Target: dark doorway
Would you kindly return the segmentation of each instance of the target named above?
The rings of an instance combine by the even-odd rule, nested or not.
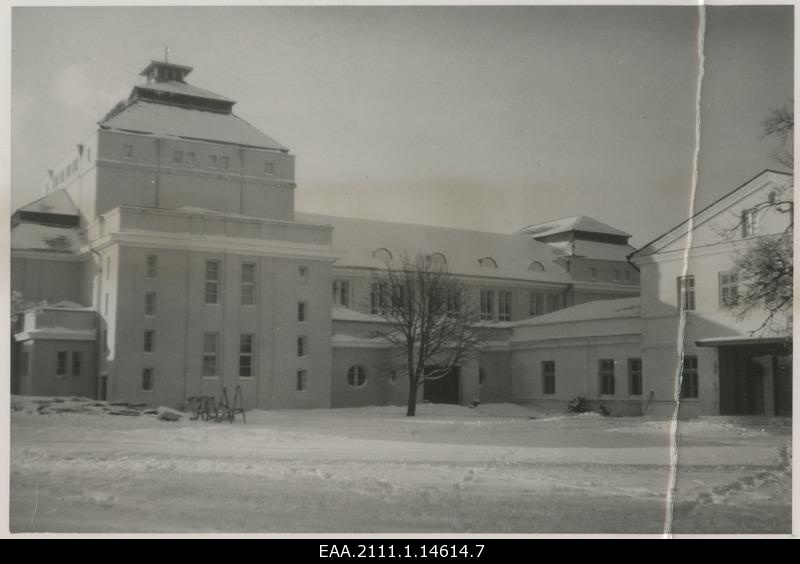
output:
[[[748,415],[791,416],[792,381],[791,354],[787,354],[786,347],[780,346],[752,345],[754,346],[729,346],[719,347],[719,411],[721,415]]]
[[[460,368],[454,367],[444,377],[428,382],[424,383],[424,401],[432,403],[460,404]],[[431,367],[425,370],[435,369],[437,367]]]

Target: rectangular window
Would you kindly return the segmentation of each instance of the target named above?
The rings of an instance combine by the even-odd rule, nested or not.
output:
[[[682,367],[681,392],[679,397],[686,399],[697,399],[699,394],[698,379],[698,363],[697,356],[693,355],[684,355]]]
[[[307,357],[307,336],[299,336],[297,339],[297,357]]]
[[[742,237],[749,237],[758,233],[759,229],[759,220],[757,210],[753,209],[742,211],[741,219]]]
[[[539,293],[530,293],[530,307],[529,311],[530,313],[530,317],[533,317],[544,314],[544,296]]]
[[[256,263],[241,263],[241,305],[248,306],[256,304]]]
[[[274,163],[270,162],[266,162],[265,165],[265,174],[268,175],[273,175],[274,173]]]
[[[629,393],[630,396],[641,396],[643,387],[642,382],[642,362],[640,358],[628,358],[628,365]]]
[[[217,361],[219,341],[219,333],[204,333],[203,356],[203,377],[215,378],[217,375]]]
[[[254,357],[254,334],[242,334],[240,337],[239,372],[239,376],[242,378],[250,378],[254,377],[253,369],[254,365],[253,361]]]
[[[683,311],[691,311],[695,309],[695,280],[693,275],[690,276],[678,277],[678,300],[679,308]]]
[[[302,287],[307,287],[309,284],[309,268],[306,266],[299,266],[298,272],[299,280],[299,285]]]
[[[298,302],[298,322],[307,322],[307,302]]]
[[[108,317],[109,301],[109,294],[105,292],[104,299],[104,315]]]
[[[123,146],[123,157],[127,159],[129,159],[133,158],[133,146],[128,144],[124,145]]]
[[[78,378],[81,374],[82,358],[82,353],[78,351],[74,351],[72,354],[71,373],[72,377]]]
[[[561,307],[560,294],[548,294],[547,299],[547,313],[558,311]]]
[[[494,319],[494,291],[488,290],[481,290],[480,295],[480,320],[491,321]]]
[[[305,391],[307,388],[307,375],[306,370],[298,370],[296,374],[296,387],[297,391]]]
[[[498,294],[498,321],[511,321],[512,313],[512,292],[508,291],[500,291]]]
[[[590,270],[590,275],[593,280],[596,280],[598,277],[597,268],[595,267],[591,267]]]
[[[218,168],[218,157],[215,155],[210,155],[209,158],[209,168],[213,168],[214,169]]]
[[[205,304],[215,304],[219,303],[219,289],[220,265],[218,260],[206,260],[205,277]]]
[[[344,280],[334,280],[332,288],[334,305],[340,305],[344,307],[349,307],[349,282]]]
[[[155,292],[149,292],[145,294],[145,316],[152,317],[156,316],[156,309],[157,305],[156,294]]]
[[[730,307],[738,304],[739,297],[738,274],[735,272],[719,272],[719,293],[720,305],[724,307]]]
[[[143,353],[153,353],[155,348],[155,330],[145,330],[143,340]]]
[[[548,395],[555,394],[555,361],[544,361],[541,363],[542,385],[542,393]]]
[[[599,362],[600,395],[615,395],[615,364],[613,359],[601,359]]]
[[[106,280],[110,280],[111,264],[111,257],[107,257],[106,260]]]
[[[57,351],[57,357],[56,376],[66,376],[67,371],[68,353],[65,351]]]
[[[455,316],[459,314],[461,310],[461,302],[462,296],[460,292],[452,292],[447,295],[447,316]]]
[[[381,315],[384,313],[386,305],[386,291],[384,283],[374,282],[371,284],[370,295],[370,312],[374,315]]]
[[[153,279],[157,278],[158,262],[158,255],[147,255],[146,264],[146,277],[149,279]]]
[[[174,163],[182,164],[184,161],[184,155],[183,151],[178,150],[174,150]]]
[[[221,156],[219,160],[221,170],[228,170],[229,168],[229,157],[225,156]]]
[[[148,392],[153,391],[154,387],[154,368],[144,368],[142,371],[142,376],[141,387],[142,391]]]
[[[194,166],[196,161],[196,154],[193,152],[187,152],[186,155],[186,164],[192,166]]]

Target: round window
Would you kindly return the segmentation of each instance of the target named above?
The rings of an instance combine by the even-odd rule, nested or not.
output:
[[[366,383],[367,377],[367,373],[364,367],[360,365],[354,365],[348,370],[347,377],[347,381],[350,386],[358,388],[363,387]]]

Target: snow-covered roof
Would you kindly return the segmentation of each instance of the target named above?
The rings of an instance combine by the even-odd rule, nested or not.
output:
[[[332,319],[335,321],[354,321],[375,322],[379,322],[383,321],[383,318],[379,316],[364,313],[338,305],[335,305],[332,310]]]
[[[577,231],[627,237],[632,235],[587,216],[583,215],[578,215],[547,222],[528,226],[520,230],[528,235],[538,238],[561,233],[573,231]]]
[[[62,215],[79,215],[79,211],[65,190],[62,189],[46,195],[18,209],[18,211]]]
[[[32,250],[62,253],[74,253],[81,247],[81,240],[77,230],[69,227],[59,227],[29,223],[20,223],[12,228],[10,237],[11,249],[16,250]]]
[[[628,298],[593,301],[569,307],[558,311],[533,318],[513,323],[516,327],[543,325],[556,323],[608,319],[632,317],[639,317],[641,313],[641,297]]]
[[[186,139],[226,143],[285,152],[290,151],[287,147],[262,132],[244,120],[233,114],[207,111],[141,100],[136,100],[117,113],[98,123],[102,128],[150,134],[162,137],[177,137]]]
[[[373,255],[377,249],[387,249],[396,261],[404,253],[413,258],[419,252],[427,254],[441,253],[444,257],[449,271],[462,275],[559,283],[569,283],[572,279],[562,268],[553,262],[556,257],[550,247],[523,234],[501,234],[432,226],[350,218],[297,212],[294,217],[299,221],[333,225],[333,245],[336,250],[347,254],[336,263],[337,267],[380,268],[386,265]],[[481,267],[478,260],[490,256],[497,264],[497,268]],[[529,270],[533,261],[542,262],[546,271]]]

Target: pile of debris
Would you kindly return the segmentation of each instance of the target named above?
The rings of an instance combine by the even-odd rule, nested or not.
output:
[[[144,404],[136,404],[125,402],[108,402],[79,397],[49,397],[11,396],[11,411],[20,411],[31,414],[39,414],[43,415],[52,414],[77,413],[103,415],[132,416],[140,416],[144,415],[155,416],[164,421],[179,421],[185,416],[181,412],[167,407],[149,408]]]

